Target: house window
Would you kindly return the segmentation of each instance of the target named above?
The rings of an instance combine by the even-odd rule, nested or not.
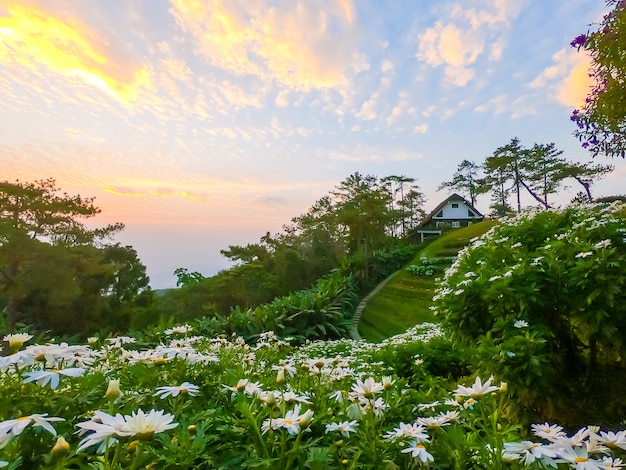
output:
[[[459,204],[457,203],[452,203],[451,206],[453,208],[458,208],[459,206]]]
[[[452,221],[451,225],[453,229],[454,228],[460,228],[460,222],[458,221]]]
[[[475,214],[470,210],[468,210],[468,216],[471,217],[475,217]]]
[[[436,217],[443,217],[443,211],[439,211],[441,212],[437,213]]]

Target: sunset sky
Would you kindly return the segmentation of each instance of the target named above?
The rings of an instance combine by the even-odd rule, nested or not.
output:
[[[208,276],[229,265],[219,252],[230,244],[254,243],[267,231],[274,233],[352,173],[413,176],[428,198],[428,211],[449,194],[435,191],[440,182],[450,179],[461,159],[479,162],[517,135],[524,146],[554,142],[569,160],[584,162],[590,159],[572,135],[571,111],[584,100],[588,89],[587,58],[568,45],[606,12],[604,0],[393,0],[385,2],[370,0],[50,0],[22,1],[0,0],[0,180],[55,178],[65,192],[94,197],[102,212],[94,221],[99,225],[122,221],[127,227],[117,240],[133,246],[148,269],[153,289],[174,286],[173,270],[181,266]],[[596,196],[625,192],[626,162],[604,158],[596,163],[614,163],[616,171],[592,188]],[[479,199],[478,209],[488,213],[489,198]],[[572,187],[562,200],[568,201],[580,189]]]

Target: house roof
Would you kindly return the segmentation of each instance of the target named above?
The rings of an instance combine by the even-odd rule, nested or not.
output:
[[[484,217],[480,212],[475,209],[471,203],[457,193],[454,193],[444,200],[429,214],[424,218],[420,224],[422,226],[428,224],[432,219],[446,204],[452,200],[460,200],[479,217]]]

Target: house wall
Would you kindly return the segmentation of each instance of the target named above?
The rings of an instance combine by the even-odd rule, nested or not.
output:
[[[443,208],[443,217],[433,217],[433,220],[450,219],[457,219],[455,220],[464,219],[479,219],[479,217],[472,217],[468,216],[468,212],[469,208],[466,204],[461,201],[449,201]],[[458,204],[459,208],[453,208],[451,204]]]

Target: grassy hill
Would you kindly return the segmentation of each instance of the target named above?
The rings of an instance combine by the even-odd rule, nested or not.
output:
[[[433,315],[429,308],[432,304],[433,293],[436,286],[435,278],[438,276],[420,276],[409,273],[404,268],[396,272],[393,276],[381,290],[369,300],[362,314],[358,329],[360,335],[368,341],[377,342],[388,337],[404,332],[408,328],[417,324],[435,320]],[[422,257],[431,258],[455,256],[459,250],[468,244],[471,239],[484,233],[497,222],[491,220],[487,220],[464,228],[451,230],[434,240],[418,253],[409,264],[419,264]]]

